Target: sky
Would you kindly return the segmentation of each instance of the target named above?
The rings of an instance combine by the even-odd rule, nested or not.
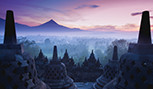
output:
[[[141,19],[141,12],[145,10],[151,11],[150,12],[150,17],[151,24],[153,21],[153,0],[0,0],[0,18],[6,19],[5,18],[6,10],[13,10],[15,15],[15,21],[18,23],[24,24],[30,26],[36,26],[44,23],[52,19],[53,19],[58,23],[65,26],[72,28],[78,28],[86,30],[103,31],[138,31]]]

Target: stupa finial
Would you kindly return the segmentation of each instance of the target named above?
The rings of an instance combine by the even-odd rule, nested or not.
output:
[[[58,59],[57,50],[57,46],[54,46],[53,55],[52,61],[53,59],[53,61],[57,61]]]
[[[151,39],[151,35],[150,24],[150,20],[149,11],[144,11],[142,14],[141,24],[139,33],[138,44],[151,44],[152,43]]]
[[[113,55],[112,60],[118,60],[118,57],[117,46],[114,46]]]
[[[17,43],[16,36],[16,32],[15,27],[14,18],[13,11],[9,10],[7,10],[6,18],[5,29],[4,40],[4,44],[16,44]]]

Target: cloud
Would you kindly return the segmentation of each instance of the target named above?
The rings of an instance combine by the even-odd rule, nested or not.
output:
[[[140,15],[143,13],[141,12],[135,12],[130,14],[132,15],[130,16],[135,16]],[[150,19],[153,19],[153,16],[150,16]],[[150,13],[152,10],[149,10]]]
[[[153,16],[150,16],[151,19],[153,19]]]
[[[122,31],[134,31],[138,30],[139,26],[135,24],[126,24],[121,26],[115,27],[118,29]]]
[[[116,29],[116,26],[109,25],[99,26],[101,25],[97,26],[91,27],[87,30],[94,31],[100,31],[111,32],[118,31],[120,30]]]
[[[78,9],[87,8],[97,8],[101,6],[98,5],[82,5],[77,7],[74,9]]]
[[[141,12],[133,12],[135,13],[131,13],[131,16],[141,15],[143,13]],[[152,12],[152,10],[148,10],[146,11]],[[152,16],[152,18],[153,18],[153,17]]]
[[[133,16],[140,15],[143,13],[141,12],[135,12],[130,14]]]
[[[143,13],[141,12],[134,12],[136,13],[131,13],[131,16],[135,16],[140,15]],[[150,19],[153,19],[153,16],[150,16]],[[151,10],[148,11],[151,12]]]
[[[137,31],[139,27],[138,25],[134,24],[124,24],[126,25],[116,26],[111,25],[97,26],[91,27],[88,29],[86,30],[95,31],[99,31],[110,32],[114,32],[127,31]]]

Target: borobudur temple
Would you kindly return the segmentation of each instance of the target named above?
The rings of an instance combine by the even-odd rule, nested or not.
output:
[[[131,43],[129,46],[128,53],[125,54],[121,56],[120,61],[120,70],[119,75],[116,79],[112,81],[103,88],[106,89],[153,89],[153,54],[153,47],[151,39],[150,21],[149,11],[144,11],[142,14],[142,18],[141,23],[138,40],[138,43]]]
[[[46,84],[41,81],[37,78],[37,71],[35,67],[35,62],[30,56],[23,52],[22,45],[18,44],[17,43],[15,27],[14,20],[13,11],[9,10],[8,10],[6,15],[5,32],[4,39],[4,43],[2,44],[0,44],[0,89],[50,89]]]

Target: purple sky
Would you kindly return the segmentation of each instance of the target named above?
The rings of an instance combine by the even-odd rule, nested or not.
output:
[[[153,0],[0,0],[0,18],[5,18],[5,14],[7,9],[13,10],[15,15],[15,21],[19,23],[31,26],[34,26],[42,24],[50,20],[51,19],[53,19],[60,24],[65,25],[63,26],[74,27],[79,28],[87,30],[94,30],[101,31],[105,30],[109,31],[113,30],[130,31],[137,31],[139,28],[141,13],[141,12],[145,10],[149,10],[151,16],[152,17],[153,4]],[[151,18],[151,24],[153,20],[153,19]]]

